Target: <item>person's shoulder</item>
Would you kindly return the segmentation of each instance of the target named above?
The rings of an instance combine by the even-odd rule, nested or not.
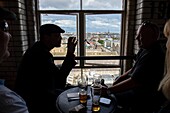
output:
[[[28,113],[28,109],[26,105],[26,103],[22,98],[21,96],[20,96],[12,90],[6,87],[7,86],[0,85],[3,87],[0,87],[0,93],[1,91],[0,95],[1,99],[0,97],[0,104],[1,102],[0,108],[0,112],[9,113],[21,113],[17,111],[22,111],[22,113]]]
[[[35,42],[32,46],[28,47],[28,48],[24,54],[24,55],[28,55],[34,53],[38,53],[35,51],[40,51],[38,50],[42,48],[40,46],[42,45],[38,42]]]
[[[0,97],[1,97],[0,101],[4,103],[2,104],[13,104],[14,102],[21,101],[21,97],[16,93],[14,91],[3,85],[0,85]]]
[[[10,91],[10,89],[3,85],[0,85],[0,95],[5,95],[3,94]]]
[[[3,95],[8,95],[10,92],[13,96],[13,92],[16,93],[4,85],[0,85],[0,93],[1,97]]]
[[[33,50],[37,48],[40,48],[41,44],[38,40],[37,42],[36,42],[28,48],[30,49],[34,49]]]
[[[155,45],[154,50],[154,51],[158,53],[158,51],[161,55],[165,55],[165,52],[163,48],[159,42]]]

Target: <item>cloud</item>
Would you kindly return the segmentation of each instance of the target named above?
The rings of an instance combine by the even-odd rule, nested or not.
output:
[[[66,27],[64,26],[69,27],[76,27],[76,22],[73,20],[56,20],[54,23],[62,27]]]
[[[75,8],[79,7],[80,1],[76,0],[42,0],[38,1],[40,2],[40,9],[47,10],[54,10],[61,9],[59,10],[64,9],[65,10],[73,8],[73,9],[77,9]]]
[[[39,1],[40,3],[40,9],[46,10],[48,9],[52,10],[59,9],[65,10],[74,9],[80,9],[80,0],[41,0]],[[88,9],[101,9],[99,10],[106,9],[116,9],[114,10],[121,9],[122,7],[122,0],[83,0],[82,4],[83,8]]]
[[[86,18],[87,24],[86,22],[87,26],[86,24],[87,30],[87,32],[91,32],[89,31],[93,30],[93,33],[96,29],[96,32],[100,32],[105,31],[106,33],[109,29],[110,32],[115,32],[120,33],[121,23],[121,15],[109,14],[103,14],[101,15],[91,15],[87,16],[87,20]]]
[[[84,0],[83,3],[83,7],[85,7],[87,9],[113,9],[111,10],[116,9],[121,9],[122,7],[122,1],[120,0]]]
[[[69,15],[55,14],[43,14],[41,18],[42,18],[42,22],[45,23],[51,23],[59,25],[61,27],[67,27],[65,26],[70,27],[76,27],[76,16],[74,15]]]
[[[87,15],[86,18],[86,30],[89,32],[103,32],[101,31],[107,32],[109,30],[111,32],[115,32],[120,33],[121,23],[121,15],[115,14],[103,14],[101,15]],[[56,24],[58,25],[66,30],[66,31],[71,32],[71,30],[74,30],[75,33],[76,29],[75,31],[76,27],[76,16],[70,15],[61,15],[49,14],[47,15],[43,15],[42,17],[42,21],[43,23],[41,24],[50,23]]]
[[[121,14],[95,14],[93,15],[86,15],[86,30],[89,32],[93,31],[98,32],[107,31],[116,32],[120,33],[121,25]],[[71,15],[53,14],[43,14],[42,18],[43,24],[46,23],[53,23],[58,25],[63,28],[67,29],[67,31],[74,30],[75,32],[76,26],[76,15]],[[56,9],[68,7],[66,9],[79,6],[80,0],[45,0],[40,0],[41,5],[40,6],[45,9],[53,9],[54,11],[54,7]],[[87,8],[89,7],[92,8],[99,9],[106,8],[108,9],[114,7],[116,10],[116,8],[120,8],[122,4],[121,1],[123,0],[83,0],[83,6]]]

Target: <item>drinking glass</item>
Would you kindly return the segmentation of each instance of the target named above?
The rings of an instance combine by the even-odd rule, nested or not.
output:
[[[80,103],[84,104],[87,103],[87,91],[84,89],[82,89],[79,91],[79,95]]]
[[[98,74],[94,74],[93,77],[93,82],[91,86],[91,93],[92,97],[94,95],[100,95],[101,93],[101,88],[100,90],[101,86],[101,76]]]
[[[93,77],[93,83],[94,87],[100,87],[101,83],[101,80],[102,78],[100,74],[94,74]]]
[[[88,84],[88,79],[86,74],[82,74],[84,75],[80,74],[78,79],[77,82],[79,83],[77,83],[80,89],[86,89],[86,88]]]
[[[97,112],[100,111],[100,107],[99,103],[100,99],[100,95],[93,95],[92,98],[92,110],[93,112]]]

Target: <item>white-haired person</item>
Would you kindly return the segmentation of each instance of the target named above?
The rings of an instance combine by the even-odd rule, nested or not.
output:
[[[163,93],[168,100],[170,100],[170,18],[166,23],[164,27],[164,31],[163,32],[166,38],[167,38],[166,49],[167,49],[166,52],[165,67],[164,77],[161,82],[159,86],[159,90],[162,90]]]
[[[166,21],[163,32],[165,37],[167,38],[166,47],[166,54],[165,63],[164,72],[164,76],[161,82],[160,83],[158,90],[161,90],[165,97],[166,97],[167,101],[167,103],[166,101],[162,108],[158,113],[170,113],[170,19]]]

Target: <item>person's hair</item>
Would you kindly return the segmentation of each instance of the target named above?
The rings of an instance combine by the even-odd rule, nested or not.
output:
[[[165,37],[167,37],[166,48],[166,54],[165,61],[164,72],[164,76],[159,85],[159,86],[158,90],[162,90],[163,93],[166,98],[170,101],[170,90],[169,92],[170,86],[170,37],[169,39],[170,33],[170,18],[168,21],[167,19],[166,25],[165,23],[163,34],[164,32]]]
[[[0,19],[3,20],[17,20],[17,15],[13,12],[8,10],[8,9],[0,7]]]
[[[170,19],[166,21],[168,22],[165,23],[163,34],[164,32],[165,37],[166,37],[170,36]]]
[[[150,28],[153,32],[153,36],[157,39],[159,38],[160,34],[160,30],[158,26],[154,23],[149,21],[143,21],[142,24],[142,26],[146,28]]]

